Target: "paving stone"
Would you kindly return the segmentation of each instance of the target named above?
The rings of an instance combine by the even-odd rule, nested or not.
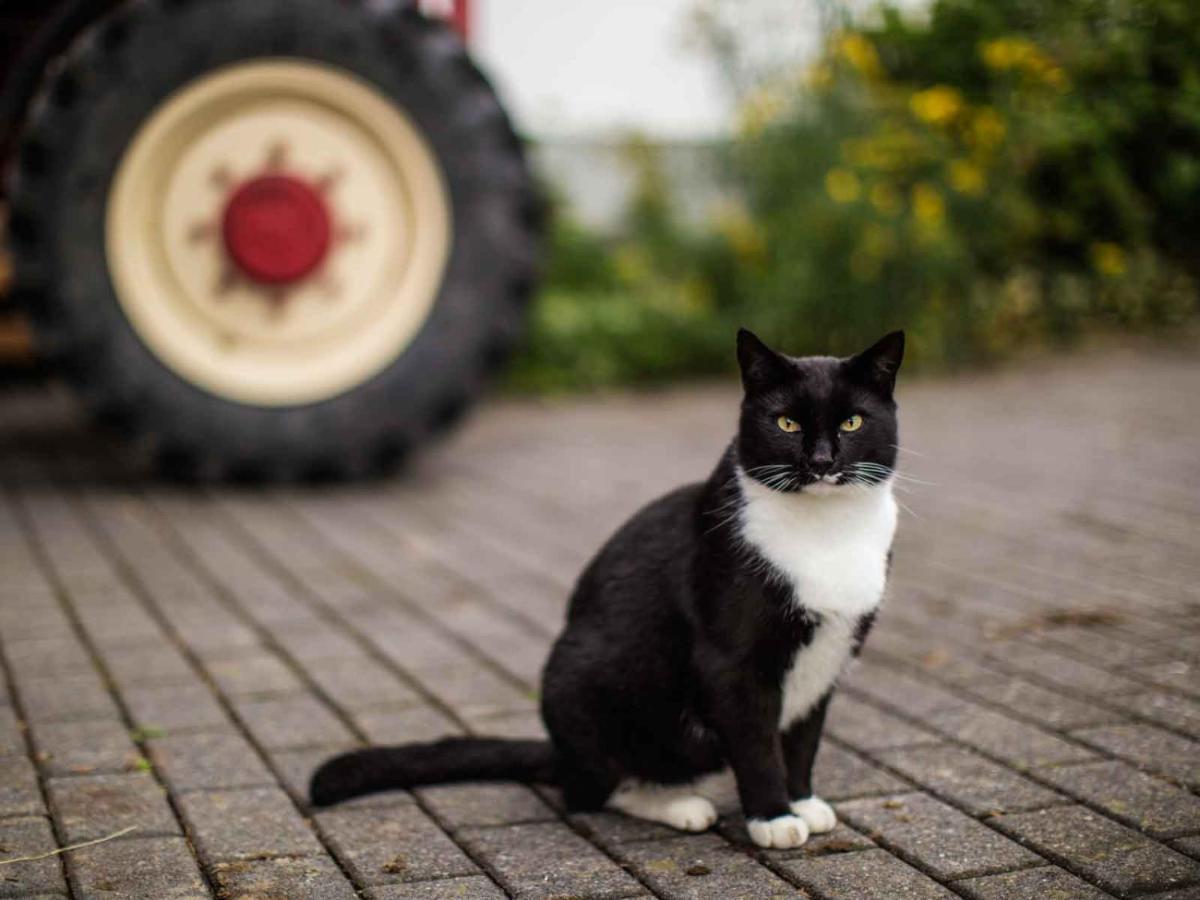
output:
[[[1050,649],[1030,645],[1020,648],[1011,645],[1006,647],[1004,653],[988,652],[990,656],[1007,669],[1016,669],[1028,675],[1033,680],[1050,684],[1086,696],[1102,700],[1108,696],[1124,693],[1135,693],[1145,690],[1145,685],[1108,669],[1082,662]]]
[[[1099,807],[1115,819],[1160,839],[1175,837],[1200,832],[1200,798],[1159,778],[1142,773],[1121,761],[1102,761],[1094,763],[1051,768],[1038,771],[1039,777],[1054,784],[1080,801]]]
[[[238,733],[213,732],[183,735],[153,739],[148,742],[148,750],[156,768],[175,793],[198,789],[227,789],[274,784],[273,776],[250,744]]]
[[[936,745],[887,751],[877,751],[875,755],[879,761],[898,771],[932,793],[976,816],[994,812],[1021,811],[1064,802],[1061,796],[1004,766],[992,762],[967,749],[951,745]]]
[[[862,750],[873,750],[940,742],[937,735],[846,694],[840,694],[831,704],[826,728],[828,733],[845,743]]]
[[[136,600],[128,599],[91,604],[74,602],[75,610],[88,639],[103,653],[123,648],[142,649],[166,640],[161,626]]]
[[[531,694],[516,687],[477,662],[467,665],[442,667],[420,672],[420,679],[430,692],[460,716],[468,719],[494,716],[503,713],[521,712],[536,709],[536,701]]]
[[[205,668],[222,693],[228,697],[242,697],[263,694],[276,694],[303,691],[303,684],[287,664],[270,650],[258,649],[228,658],[209,661]]]
[[[5,641],[5,653],[9,666],[18,680],[37,678],[49,678],[71,675],[88,675],[96,673],[95,666],[86,648],[75,636],[69,636],[12,641]]]
[[[1193,788],[1200,788],[1200,742],[1192,741],[1150,725],[1133,725],[1081,730],[1073,734],[1085,742],[1104,749],[1131,762],[1139,768],[1165,775]]]
[[[362,656],[364,652],[363,648],[349,636],[326,625],[297,627],[293,626],[275,628],[272,632],[273,639],[293,658],[306,665],[322,660],[345,658],[355,659]]]
[[[181,830],[169,805],[164,791],[149,774],[137,773],[97,775],[50,779],[46,786],[55,821],[69,844],[98,838],[129,826],[135,826],[137,837],[180,834]]]
[[[286,749],[310,746],[321,746],[354,741],[354,735],[322,704],[314,697],[306,695],[279,699],[235,702],[239,718],[260,745],[270,749]]]
[[[662,839],[676,836],[678,832],[670,827],[608,811],[579,813],[569,815],[572,825],[591,840],[599,845],[610,849],[621,843]]]
[[[12,897],[40,893],[66,892],[66,885],[58,857],[49,857],[44,859],[4,865],[0,870],[0,897]],[[49,822],[44,817],[28,818],[0,819],[0,862],[53,850],[57,846]]]
[[[1079,873],[1107,890],[1120,894],[1139,893],[1166,889],[1200,879],[1200,864],[1113,821],[1081,807],[1066,807],[997,817],[990,821],[997,827],[1056,863]]]
[[[0,634],[4,635],[7,643],[22,640],[52,639],[69,637],[73,632],[72,625],[53,598],[49,598],[44,606],[25,606],[14,608],[0,608]]]
[[[532,791],[523,785],[504,783],[477,783],[436,786],[418,789],[417,793],[423,804],[443,825],[452,831],[463,826],[498,825],[555,819],[557,815]]]
[[[196,791],[180,796],[177,801],[193,841],[206,864],[243,859],[278,856],[320,854],[320,844],[284,792],[278,788],[266,787],[229,791]]]
[[[485,876],[474,876],[404,884],[396,884],[368,889],[367,896],[372,900],[503,900],[507,895]]]
[[[461,734],[462,730],[449,718],[433,707],[427,706],[414,706],[397,710],[365,711],[352,714],[353,721],[372,743],[389,744],[432,741],[440,737]]]
[[[479,735],[526,740],[547,740],[548,735],[539,712],[532,710],[507,714],[490,714],[484,717],[477,717],[469,715],[462,716],[470,732]]]
[[[53,721],[87,718],[118,718],[118,709],[96,674],[24,679],[17,685],[25,715],[30,722]]]
[[[1200,835],[1191,837],[1179,839],[1171,842],[1171,846],[1177,850],[1196,859],[1200,859]]]
[[[78,775],[132,770],[140,757],[139,751],[130,738],[128,728],[119,721],[110,719],[61,722],[38,722],[31,726],[32,737],[43,769],[51,775]]]
[[[967,711],[939,716],[932,724],[944,733],[989,755],[998,758],[1020,770],[1061,763],[1091,760],[1096,754],[1084,747],[1073,744],[1043,729],[991,710],[975,709]]]
[[[811,859],[799,858],[781,862],[780,866],[800,884],[827,900],[948,900],[956,896],[935,881],[884,850],[869,850],[861,852],[832,855]]]
[[[216,700],[209,689],[203,686],[170,686],[166,687],[141,687],[123,691],[122,696],[136,725],[140,728],[170,734],[228,728],[231,723],[229,717]]]
[[[218,863],[212,867],[212,877],[216,884],[221,900],[303,900],[354,900],[357,896],[351,884],[328,856],[309,856],[300,858],[281,858]]]
[[[0,817],[44,815],[46,811],[34,767],[24,756],[12,755],[0,756]]]
[[[1036,868],[963,880],[954,883],[954,888],[972,900],[1106,900],[1110,895],[1086,883],[1063,869],[1052,866]]]
[[[1143,895],[1142,900],[1200,900],[1200,885],[1193,885],[1191,886],[1165,892],[1148,895]]]
[[[584,896],[598,900],[627,897],[641,891],[639,883],[599,851],[564,825],[557,823],[517,824],[506,828],[464,829],[459,835],[460,840],[482,859],[500,882],[512,895],[523,900],[545,900],[567,896]]]
[[[392,672],[378,663],[364,656],[350,659],[331,659],[309,664],[306,669],[311,678],[332,702],[345,710],[352,711],[383,707],[397,707],[420,704],[421,698]]]
[[[112,680],[122,689],[142,685],[156,686],[195,685],[200,684],[198,677],[185,657],[175,647],[165,644],[127,646],[105,651],[102,655],[105,666]]]
[[[788,859],[795,857],[813,857],[873,849],[876,845],[870,838],[839,821],[832,831],[822,834],[810,834],[807,840],[801,847],[784,850],[762,850],[751,843],[743,813],[739,810],[720,818],[715,828],[728,842],[744,852],[760,857],[773,860]],[[668,830],[666,837],[678,837],[679,833],[673,830]]]
[[[1127,718],[1120,713],[1014,677],[1014,679],[965,685],[962,689],[980,698],[1004,707],[1017,714],[1033,719],[1054,730],[1067,730],[1094,725],[1119,723]],[[1107,703],[1112,701],[1112,696],[1104,698]]]
[[[315,820],[324,839],[357,882],[368,885],[399,881],[417,881],[478,873],[478,868],[448,836],[414,804],[406,803],[383,808],[343,808],[317,814]]]
[[[1111,698],[1109,702],[1120,707],[1135,718],[1146,719],[1170,729],[1184,733],[1194,739],[1200,739],[1200,701],[1176,694],[1152,692],[1144,694],[1127,695]]]
[[[300,806],[308,806],[308,788],[312,775],[320,764],[334,755],[356,748],[354,744],[346,743],[325,747],[306,748],[299,750],[269,751],[271,765],[279,775],[282,786]],[[406,791],[398,790],[372,794],[352,801],[352,805],[386,806],[398,802],[413,802],[412,796]]]
[[[1135,678],[1200,698],[1200,665],[1186,660],[1166,660],[1150,664],[1129,667],[1125,671]]]
[[[210,896],[185,840],[180,837],[134,838],[110,841],[68,854],[68,867],[73,895],[80,900],[108,900],[115,897],[153,898],[157,900],[208,900]]]
[[[705,834],[649,842],[623,845],[619,852],[622,859],[633,866],[647,881],[657,895],[672,900],[703,900],[716,897],[756,899],[765,898],[795,898],[796,889],[746,854],[733,849],[718,835]]]
[[[24,753],[26,748],[24,727],[18,720],[12,708],[8,706],[0,705],[0,754],[15,754]]]
[[[858,797],[902,792],[910,788],[909,784],[875,764],[829,740],[824,740],[819,748],[813,775],[813,783],[816,793],[827,800],[851,799]]]
[[[887,798],[862,799],[837,804],[837,812],[850,824],[864,831],[875,840],[894,850],[918,867],[942,881],[1016,868],[1038,862],[1037,856],[1010,840],[943,803],[924,794],[910,793]]]

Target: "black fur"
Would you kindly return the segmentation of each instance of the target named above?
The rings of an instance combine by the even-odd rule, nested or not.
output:
[[[779,728],[783,676],[822,622],[739,537],[737,467],[778,490],[804,490],[824,475],[860,461],[889,471],[895,463],[897,435],[893,388],[903,351],[903,334],[894,332],[855,358],[789,358],[776,353],[744,330],[737,339],[745,392],[738,433],[708,481],[679,488],[642,509],[611,538],[581,575],[571,599],[566,627],[553,649],[543,675],[543,715],[552,743],[463,737],[434,743],[356,751],[327,761],[312,778],[311,799],[319,806],[384,788],[476,779],[510,779],[560,784],[570,809],[600,808],[624,778],[676,785],[732,765],[746,818],[769,819],[789,813],[789,802],[812,795],[811,773],[831,693],[781,735]],[[874,615],[862,617],[854,635],[855,653],[865,639]],[[838,425],[853,413],[864,417],[863,427],[844,435]],[[787,465],[786,480],[757,474],[756,468]],[[801,426],[792,434],[779,429],[777,418],[785,415]]]

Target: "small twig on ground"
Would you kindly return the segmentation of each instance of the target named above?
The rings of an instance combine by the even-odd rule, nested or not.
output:
[[[98,844],[115,839],[135,830],[136,826],[132,825],[103,837],[37,854],[5,860],[0,860],[0,866],[10,865],[22,862],[39,860],[64,853]]]

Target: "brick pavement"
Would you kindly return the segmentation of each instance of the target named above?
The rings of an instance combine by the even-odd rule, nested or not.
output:
[[[133,828],[108,843],[0,868],[0,897],[442,898],[565,897],[1070,898],[1200,896],[1200,434],[1200,362],[1184,350],[1124,349],[947,382],[916,382],[902,392],[905,504],[891,596],[879,626],[833,707],[816,777],[843,823],[799,850],[761,852],[747,846],[728,782],[717,787],[725,816],[712,833],[694,837],[608,814],[566,815],[555,791],[514,785],[444,786],[376,796],[315,814],[303,802],[307,775],[327,754],[368,741],[426,740],[447,733],[539,734],[536,680],[574,574],[617,523],[664,488],[707,473],[731,427],[735,396],[728,386],[572,402],[496,401],[404,478],[381,484],[284,489],[192,488],[150,482],[81,425],[65,399],[49,388],[5,388],[0,402],[0,861]]]

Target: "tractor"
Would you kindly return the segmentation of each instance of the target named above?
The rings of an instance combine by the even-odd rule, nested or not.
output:
[[[0,147],[11,271],[6,299],[29,321],[36,355],[70,382],[92,415],[128,435],[130,452],[147,455],[166,471],[186,479],[282,480],[359,477],[393,469],[409,452],[460,418],[519,341],[539,262],[542,208],[519,140],[493,90],[465,50],[466,3],[456,0],[442,19],[402,0],[5,0],[0,8]]]

